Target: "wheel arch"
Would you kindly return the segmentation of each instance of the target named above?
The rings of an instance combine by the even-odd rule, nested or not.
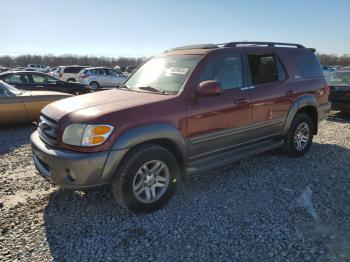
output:
[[[132,149],[144,144],[155,144],[165,148],[173,154],[179,165],[181,174],[184,174],[185,168],[187,164],[187,151],[186,144],[185,140],[177,129],[173,126],[166,124],[152,124],[150,125],[134,128],[126,132],[117,139],[112,148],[109,158],[114,158],[112,153],[121,152],[124,154],[122,156],[116,159],[108,159],[108,163],[105,164],[108,165],[108,172],[103,171],[102,178],[103,181],[111,179],[116,171],[119,165]]]
[[[318,115],[316,98],[314,96],[310,95],[306,95],[299,97],[292,105],[289,111],[283,128],[282,135],[286,135],[296,114],[299,113],[303,113],[308,115],[312,118],[314,125],[314,134],[316,135],[318,131]]]

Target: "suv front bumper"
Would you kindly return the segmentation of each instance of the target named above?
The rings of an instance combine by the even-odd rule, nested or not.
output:
[[[79,153],[51,147],[46,144],[41,140],[37,131],[35,131],[31,136],[31,144],[34,162],[37,169],[42,176],[49,180],[54,184],[67,188],[78,189],[86,189],[93,188],[109,184],[118,165],[125,154],[127,150],[107,151],[92,153]]]

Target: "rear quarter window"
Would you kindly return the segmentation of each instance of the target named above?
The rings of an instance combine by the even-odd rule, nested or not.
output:
[[[310,51],[306,51],[302,52],[296,52],[290,53],[290,57],[293,62],[297,68],[301,76],[305,78],[318,78],[323,77],[323,74],[321,66],[315,54]]]

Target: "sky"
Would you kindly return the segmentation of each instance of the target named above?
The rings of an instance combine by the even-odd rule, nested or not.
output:
[[[121,0],[83,0],[0,0],[1,28],[0,55],[39,54],[48,54],[59,55],[64,54],[110,56],[129,56],[134,57],[154,55],[170,48],[189,44],[212,43],[220,43],[234,41],[273,41],[299,43],[309,47],[314,47],[321,53],[342,55],[350,53],[350,0],[314,0],[295,0],[291,1],[273,0],[191,0]]]

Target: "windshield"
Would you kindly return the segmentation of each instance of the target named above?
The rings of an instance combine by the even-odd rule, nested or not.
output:
[[[348,72],[341,72],[337,71],[339,72],[334,72],[333,74],[329,75],[328,79],[328,83],[330,84],[337,85],[350,85],[350,71]]]
[[[21,91],[14,87],[2,81],[1,81],[0,85],[0,89],[4,90],[7,89],[9,91],[13,94],[17,95],[21,95],[22,93]]]
[[[199,55],[179,55],[177,56],[154,57],[147,62],[129,78],[125,84],[129,89],[153,92],[174,93],[178,93],[202,57]]]

